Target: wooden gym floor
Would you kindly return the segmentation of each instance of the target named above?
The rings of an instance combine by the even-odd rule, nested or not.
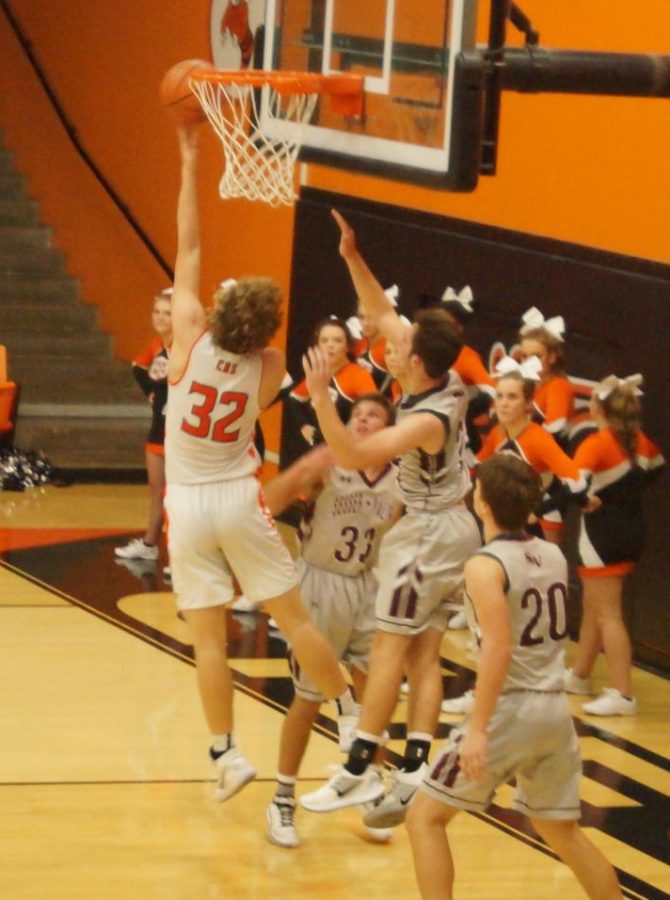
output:
[[[226,898],[301,900],[323,893],[336,900],[361,896],[399,900],[417,898],[407,837],[401,826],[389,844],[379,845],[366,836],[355,809],[321,816],[298,812],[303,845],[295,851],[273,847],[265,839],[265,807],[271,798],[282,715],[291,694],[283,642],[269,629],[266,615],[229,613],[232,666],[235,674],[238,742],[258,768],[258,779],[225,805],[211,801],[212,773],[207,757],[208,737],[197,696],[187,627],[176,617],[173,597],[158,565],[115,562],[113,548],[144,528],[147,500],[145,486],[82,485],[0,494],[0,708],[3,733],[0,754],[0,897],[16,900],[214,900]],[[641,710],[636,718],[589,720],[581,714],[579,698],[572,698],[584,758],[583,825],[618,868],[626,897],[657,899],[670,896],[670,731],[670,681],[638,669],[634,681]],[[572,900],[583,896],[568,870],[548,853],[509,807],[511,788],[505,787],[487,816],[459,815],[450,829],[457,867],[456,897],[471,900],[511,898]],[[299,792],[311,788],[326,776],[327,764],[340,762],[329,708],[325,706],[301,773]],[[443,652],[446,691],[454,696],[471,683],[473,664],[461,632],[445,637]],[[404,704],[399,703],[390,749],[402,748]],[[457,718],[442,716],[441,732],[444,736]]]

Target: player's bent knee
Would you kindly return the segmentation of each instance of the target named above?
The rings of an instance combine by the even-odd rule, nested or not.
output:
[[[553,847],[559,846],[574,839],[579,833],[579,826],[577,820],[555,820],[531,818],[530,821],[533,828],[542,839],[549,845]]]
[[[425,829],[438,828],[445,828],[450,820],[455,816],[458,810],[434,799],[421,791],[417,791],[411,803],[405,820],[408,831],[417,834]]]

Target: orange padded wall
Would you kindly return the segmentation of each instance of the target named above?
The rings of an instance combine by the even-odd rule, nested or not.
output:
[[[670,204],[666,201],[670,191],[670,99],[661,99],[507,93],[503,95],[497,177],[482,178],[474,194],[458,195],[387,182],[383,180],[310,165],[308,177],[309,186],[574,242],[648,259],[670,262]],[[670,54],[670,4],[659,0],[633,6],[625,0],[571,0],[570,4],[543,0],[524,0],[521,6],[541,35],[541,47],[559,49]],[[485,41],[488,3],[480,0],[480,41]],[[509,25],[507,45],[521,44],[521,37]]]
[[[481,180],[479,189],[471,195],[454,195],[310,165],[307,172],[309,185],[670,263],[670,100],[505,94],[503,104],[498,176]],[[11,5],[84,146],[169,263],[173,262],[175,246],[174,216],[178,178],[177,152],[171,121],[157,103],[157,85],[170,64],[187,57],[209,57],[209,0],[155,0],[37,3],[32,0],[11,0]],[[15,151],[18,168],[27,175],[30,193],[41,201],[43,218],[54,230],[54,243],[66,252],[70,271],[81,279],[83,298],[101,308],[104,326],[116,335],[118,355],[128,360],[148,334],[148,315],[152,293],[166,284],[163,272],[76,155],[0,12],[0,120],[6,143]],[[289,290],[293,219],[292,210],[273,211],[257,204],[219,201],[216,190],[222,160],[215,136],[203,128],[201,190],[204,243],[203,290],[208,294],[221,278],[252,273],[268,274]],[[541,33],[543,47],[669,53],[670,7],[666,0],[648,0],[633,12],[629,0],[574,0],[570,3],[524,0],[523,8]],[[277,449],[276,412],[269,418],[268,445]],[[482,0],[480,18],[485,19],[487,0]],[[510,27],[509,43],[520,42]]]

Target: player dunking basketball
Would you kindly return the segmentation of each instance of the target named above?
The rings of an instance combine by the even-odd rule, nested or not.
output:
[[[247,278],[217,291],[209,318],[199,298],[200,244],[197,198],[197,129],[180,126],[181,182],[177,212],[178,244],[172,305],[173,342],[168,372],[169,388],[166,434],[167,507],[170,517],[169,548],[177,603],[191,629],[201,699],[212,736],[211,756],[221,772],[214,798],[225,801],[255,776],[254,769],[236,748],[233,734],[232,681],[226,653],[225,604],[233,598],[233,575],[250,601],[263,602],[290,642],[297,659],[326,698],[336,698],[342,722],[350,728],[357,708],[329,645],[312,622],[299,597],[294,566],[264,503],[257,478],[258,457],[253,444],[254,425],[259,413],[275,399],[285,372],[284,354],[268,345],[280,324],[280,292],[270,279]]]
[[[465,564],[466,608],[479,651],[474,707],[464,725],[453,732],[418,792],[406,818],[422,900],[452,900],[454,868],[445,828],[460,808],[482,813],[492,801],[495,790],[512,776],[516,775],[516,808],[529,816],[536,831],[574,872],[588,896],[594,900],[615,900],[622,896],[612,867],[578,827],[581,766],[577,738],[563,688],[563,644],[567,634],[565,611],[567,563],[558,547],[524,532],[525,522],[540,500],[540,480],[528,464],[511,454],[497,454],[479,466],[474,505],[484,525],[485,546]]]

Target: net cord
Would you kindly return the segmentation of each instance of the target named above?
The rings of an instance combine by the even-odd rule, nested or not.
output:
[[[311,118],[319,97],[318,93],[301,93],[282,95],[269,85],[258,88],[243,84],[227,85],[205,81],[192,81],[191,86],[222,144],[224,156],[224,170],[219,185],[219,193],[222,198],[242,198],[253,201],[259,200],[272,206],[291,205],[295,202],[294,175],[295,166],[302,142],[302,128],[295,129],[278,139],[270,140],[258,128],[262,108],[272,120],[290,122],[303,127]]]

